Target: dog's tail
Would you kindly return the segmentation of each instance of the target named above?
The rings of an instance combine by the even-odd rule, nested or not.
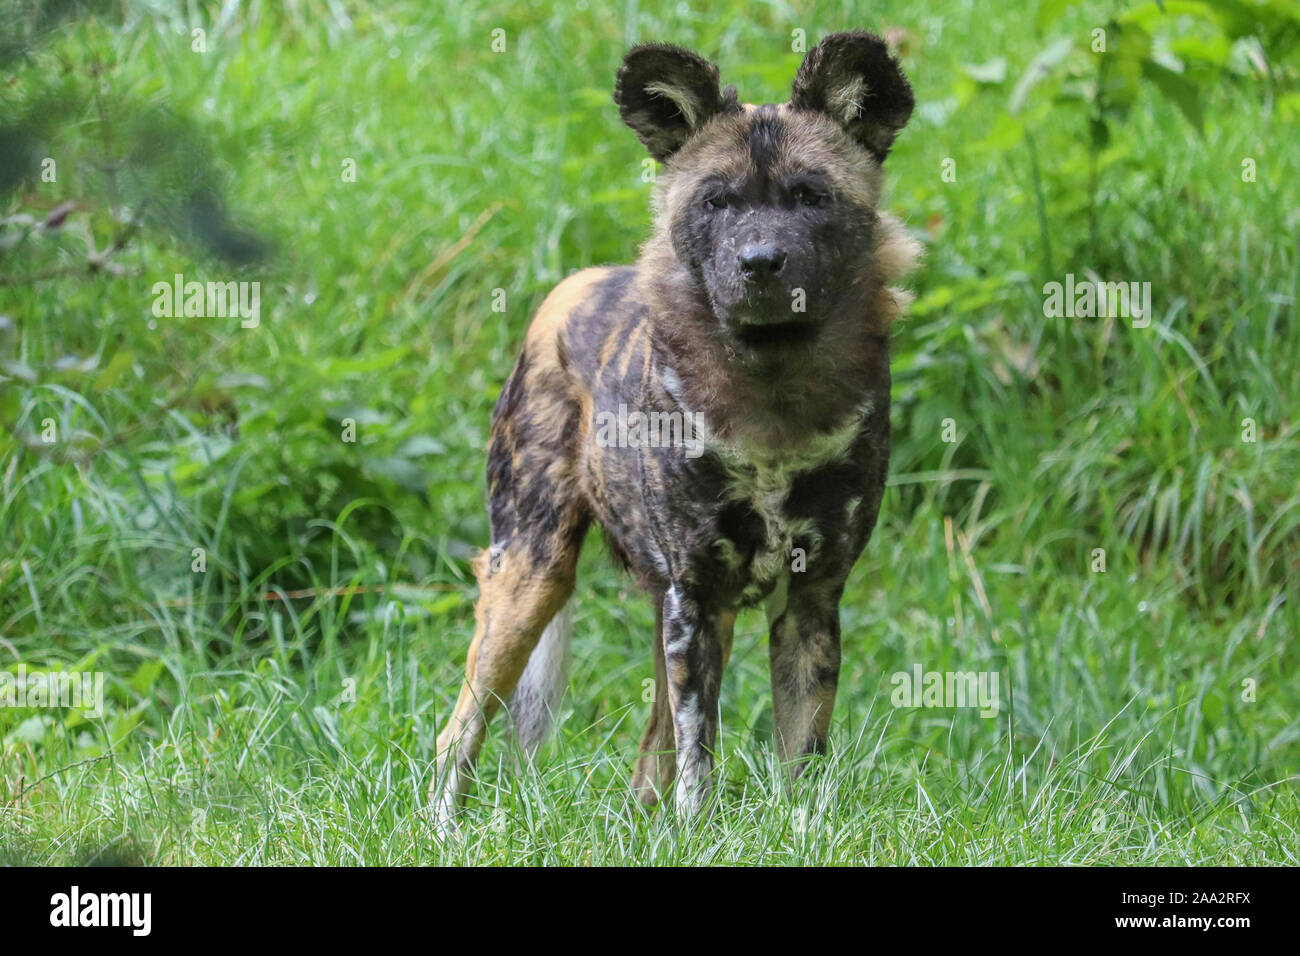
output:
[[[552,725],[568,681],[569,647],[573,623],[567,602],[555,615],[546,627],[537,645],[532,652],[512,697],[509,710],[519,743],[526,754],[532,755],[544,740]]]

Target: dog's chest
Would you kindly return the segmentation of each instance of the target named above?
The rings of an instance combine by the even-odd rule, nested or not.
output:
[[[731,574],[740,577],[742,586],[741,601],[750,602],[762,598],[785,570],[820,544],[820,534],[811,519],[794,517],[788,510],[794,475],[773,470],[729,473],[728,496],[722,511],[729,519],[720,522],[719,535],[713,542],[715,553]]]
[[[712,546],[713,553],[741,586],[740,600],[746,604],[762,599],[786,572],[807,570],[810,562],[815,562],[826,534],[835,532],[819,523],[808,514],[824,510],[798,498],[815,492],[807,477],[847,459],[861,420],[854,420],[839,430],[811,442],[808,446],[782,455],[750,456],[735,448],[723,449],[720,456],[725,471],[723,501]],[[849,498],[844,503],[845,529],[860,498]]]

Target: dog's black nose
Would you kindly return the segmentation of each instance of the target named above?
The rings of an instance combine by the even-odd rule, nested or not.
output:
[[[773,243],[752,243],[744,246],[739,252],[739,262],[742,273],[746,279],[758,280],[779,274],[786,261],[786,254]]]

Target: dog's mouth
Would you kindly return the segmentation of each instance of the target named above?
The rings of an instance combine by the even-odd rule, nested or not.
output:
[[[733,332],[736,341],[746,348],[765,351],[804,345],[812,341],[817,336],[818,328],[816,323],[805,321],[789,321],[777,323],[743,323],[736,326]]]

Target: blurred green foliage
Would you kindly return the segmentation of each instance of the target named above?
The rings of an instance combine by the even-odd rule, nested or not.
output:
[[[140,853],[209,859],[337,859],[345,833],[312,830],[325,809],[356,813],[376,797],[365,778],[400,778],[396,817],[375,816],[368,859],[410,859],[387,840],[417,804],[427,751],[458,680],[474,594],[467,558],[486,541],[482,471],[489,414],[535,304],[571,269],[633,259],[650,223],[642,152],[609,100],[614,71],[628,43],[659,38],[702,50],[749,101],[783,100],[801,57],[792,40],[856,26],[888,31],[918,92],[918,111],[888,161],[889,205],[928,248],[913,310],[894,336],[895,454],[881,524],[844,602],[845,668],[836,728],[888,743],[843,759],[845,813],[904,801],[923,780],[930,800],[964,810],[875,820],[875,839],[845,815],[844,854],[920,861],[1174,859],[1202,852],[1279,860],[1300,816],[1284,796],[1298,756],[1300,689],[1294,679],[1300,544],[1296,395],[1300,395],[1300,156],[1291,141],[1300,106],[1296,54],[1300,9],[1287,2],[1017,3],[992,12],[961,3],[582,4],[348,4],[325,0],[216,4],[0,2],[0,653],[49,667],[107,670],[111,708],[105,719],[0,710],[0,804],[9,784],[24,840],[68,825],[113,840],[113,825],[89,826],[92,802],[114,821],[160,780],[169,794]],[[528,798],[576,800],[576,818],[599,820],[636,737],[651,618],[591,547],[584,563],[572,753]],[[891,673],[913,664],[1005,673],[1011,721],[881,710]],[[1152,283],[1153,323],[1045,316],[1043,285],[1065,276]],[[723,710],[731,749],[761,749],[768,722],[761,623],[744,619]],[[151,288],[174,277],[261,283],[262,322],[153,314]],[[189,807],[225,806],[223,840],[185,830]],[[762,772],[743,755],[726,770],[741,808]],[[261,839],[250,806],[312,843]],[[595,739],[612,748],[588,794],[586,760]],[[57,769],[108,754],[114,765],[68,775]],[[361,688],[354,706],[338,703],[344,679]],[[991,842],[970,843],[985,807]],[[261,803],[249,768],[278,794]],[[1029,850],[997,842],[1023,827]],[[1113,826],[1091,827],[1101,801]]]

